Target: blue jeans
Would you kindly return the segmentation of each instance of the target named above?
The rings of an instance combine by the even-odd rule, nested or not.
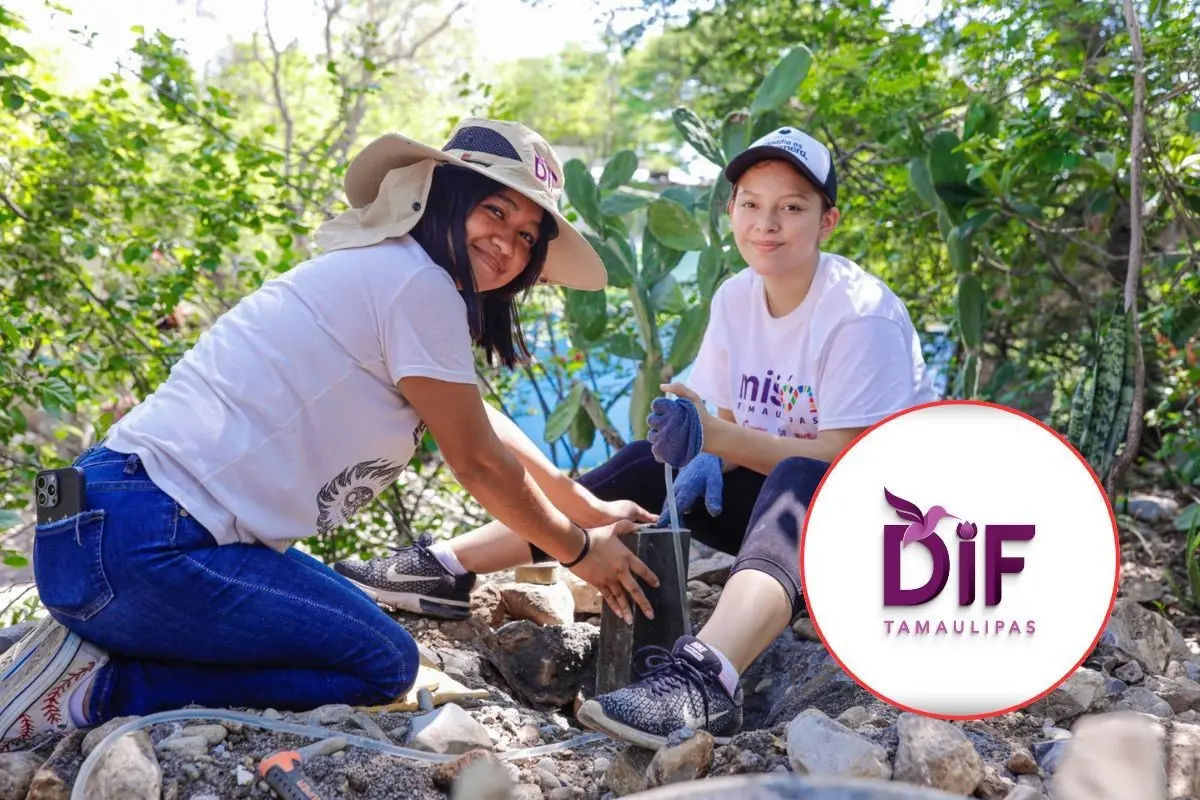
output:
[[[320,562],[292,548],[282,554],[262,545],[217,545],[211,534],[151,481],[139,459],[97,445],[75,461],[86,476],[86,508],[79,516],[37,528],[34,547],[34,573],[42,603],[53,617],[85,640],[109,652],[110,661],[96,676],[86,713],[92,725],[123,715],[141,715],[185,706],[273,708],[298,712],[331,703],[366,705],[388,703],[407,692],[415,681],[420,657],[413,637],[362,591]]]

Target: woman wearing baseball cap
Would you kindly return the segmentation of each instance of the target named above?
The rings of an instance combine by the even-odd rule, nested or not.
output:
[[[0,740],[9,741],[192,704],[301,710],[330,703],[377,704],[407,693],[417,675],[418,655],[414,639],[358,587],[290,544],[337,528],[402,474],[427,428],[461,484],[495,517],[591,583],[646,603],[634,575],[656,585],[655,576],[613,535],[656,516],[629,502],[603,502],[561,475],[515,425],[482,402],[472,348],[509,367],[528,355],[517,318],[517,297],[540,280],[584,290],[602,290],[607,276],[599,257],[557,209],[564,170],[541,136],[517,123],[467,118],[440,150],[395,134],[372,141],[350,164],[344,181],[350,208],[317,231],[324,253],[267,282],[218,319],[176,365],[166,381],[75,462],[87,485],[81,512],[37,528],[34,547],[35,580],[49,616],[0,659]]]

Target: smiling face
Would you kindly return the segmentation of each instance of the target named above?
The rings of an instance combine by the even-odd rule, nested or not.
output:
[[[837,224],[839,213],[835,207],[824,212],[822,196],[809,181],[787,163],[779,160],[767,160],[750,167],[739,177],[730,209],[732,231],[740,253],[750,267],[764,277],[783,274],[817,263],[821,244]]]
[[[518,192],[505,188],[482,200],[467,217],[465,227],[470,260],[477,291],[483,293],[503,287],[519,276],[529,263],[533,249],[540,235],[540,225],[545,212],[542,208]]]

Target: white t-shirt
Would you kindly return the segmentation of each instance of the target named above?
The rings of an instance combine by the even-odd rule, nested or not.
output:
[[[926,370],[918,337],[904,303],[881,281],[844,257],[822,252],[810,290],[801,304],[786,316],[775,318],[768,312],[762,277],[748,267],[723,283],[714,295],[709,323],[687,384],[706,401],[731,411],[741,426],[782,436],[813,440],[821,430],[869,426],[900,410],[938,399]]]
[[[150,477],[223,544],[261,542],[282,551],[295,540],[339,527],[403,472],[424,432],[423,423],[395,386],[406,375],[474,385],[476,375],[465,305],[452,279],[410,236],[363,248],[335,251],[316,257],[269,281],[222,316],[177,363],[161,386],[112,428],[106,445],[115,451],[139,454]]]

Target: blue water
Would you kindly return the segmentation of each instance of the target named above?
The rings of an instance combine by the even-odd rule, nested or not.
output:
[[[522,377],[506,401],[511,417],[557,466],[567,470],[572,464],[569,436],[564,436],[555,447],[543,441],[546,420],[534,391],[534,382]],[[594,369],[577,373],[605,403],[632,380],[637,368],[637,362],[614,357],[598,349],[591,353]],[[933,372],[935,385],[939,397],[945,396],[948,379],[948,362],[954,344],[943,331],[923,334],[925,357],[928,368]],[[609,418],[626,442],[633,441],[632,426],[629,417],[630,393],[626,391],[607,411]],[[598,432],[590,448],[583,454],[578,465],[583,468],[590,468],[604,462],[613,453]],[[556,341],[554,347],[541,343],[530,345],[537,359],[547,361],[555,356],[569,356],[570,346],[567,341]],[[536,382],[551,410],[558,404],[558,395],[553,383],[539,371]],[[685,382],[691,370],[690,366],[677,375],[677,380]],[[670,352],[669,329],[664,336],[664,350]]]

